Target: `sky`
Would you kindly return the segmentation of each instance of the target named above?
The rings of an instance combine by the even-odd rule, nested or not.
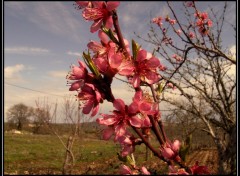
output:
[[[69,87],[66,84],[66,76],[70,69],[71,64],[77,64],[77,60],[81,58],[82,52],[85,51],[90,40],[99,41],[96,33],[90,33],[90,27],[93,22],[85,21],[81,15],[81,10],[75,10],[74,1],[4,1],[4,25],[3,23],[4,36],[4,119],[6,119],[6,112],[12,106],[19,103],[23,103],[29,106],[36,107],[35,101],[39,99],[43,101],[44,97],[48,99],[50,106],[57,102],[60,104],[64,96],[73,96],[77,93],[68,91]],[[166,2],[148,1],[149,2],[139,1],[126,1],[121,3],[117,10],[120,25],[124,38],[130,41],[134,39],[143,46],[142,47],[151,52],[153,49],[151,45],[135,37],[134,32],[146,37],[149,29],[149,23],[152,18],[158,16],[165,16],[171,13],[167,6]],[[116,98],[122,98],[128,104],[130,103],[134,94],[125,84],[119,81],[115,80],[112,86],[114,94]],[[219,2],[203,1],[197,3],[198,10],[209,12],[209,6],[213,7],[214,10],[221,11],[225,2]],[[230,0],[226,15],[227,21],[231,24],[236,24],[236,2]],[[230,27],[223,30],[223,37],[224,45],[236,51],[236,45],[234,37],[229,37],[229,33]],[[181,2],[173,2],[173,7],[181,20],[184,15],[180,7]],[[113,109],[111,103],[104,103],[100,108],[100,112],[107,112]],[[61,122],[62,117],[57,120]]]

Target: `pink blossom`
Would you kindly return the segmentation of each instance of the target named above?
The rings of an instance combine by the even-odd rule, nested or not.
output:
[[[202,20],[206,20],[208,17],[208,16],[207,12],[201,12],[203,13],[199,13],[201,14],[199,15]]]
[[[172,19],[171,20],[170,18],[169,23],[173,25],[176,23],[176,20]]]
[[[160,63],[159,68],[160,71],[164,71],[167,70],[167,67],[163,65]]]
[[[97,113],[99,109],[99,103],[102,103],[103,99],[100,93],[93,84],[85,83],[81,90],[81,91],[78,95],[78,97],[79,99],[84,101],[84,104],[82,112],[85,114],[89,114],[92,110],[92,112],[91,116],[95,116]]]
[[[192,31],[191,33],[190,31],[189,36],[191,39],[195,38],[195,35]]]
[[[159,81],[160,77],[160,76],[157,72],[157,68],[159,67],[160,63],[159,59],[153,56],[150,59],[149,57],[146,50],[140,50],[137,55],[137,57],[135,61],[135,71],[132,79],[132,83],[135,88],[140,86],[140,83],[141,81],[146,82],[149,84],[153,84]]]
[[[78,67],[74,65],[71,66],[72,70],[71,69],[70,75],[67,75],[67,79],[74,80],[85,79],[87,75],[88,71],[87,72],[86,66],[83,62],[79,60],[78,63],[79,63],[79,67]]]
[[[211,20],[209,18],[207,22],[208,27],[212,27],[212,23],[213,24]]]
[[[177,62],[178,60],[178,62],[183,60],[182,57],[179,56],[175,54],[171,57],[174,58]]]
[[[143,94],[142,90],[139,91],[137,91],[134,96],[133,101],[129,106],[129,111],[134,114],[141,113],[144,119],[143,122],[142,127],[150,127],[151,125],[150,120],[148,116],[149,115],[154,115],[158,113],[158,108],[157,104],[153,102],[154,101],[148,98],[144,95]]]
[[[115,139],[117,139],[122,136],[126,134],[127,131],[126,130],[127,125],[131,125],[138,128],[141,127],[142,123],[142,119],[135,115],[132,116],[128,109],[129,109],[128,106],[125,105],[124,101],[120,99],[116,99],[115,101],[114,99],[113,106],[114,106],[116,110],[114,110],[112,115],[105,114],[101,114],[102,116],[102,118],[98,118],[97,121],[100,125],[101,124],[109,126],[113,126],[116,137]],[[110,131],[108,132],[112,132],[114,131]]]
[[[168,88],[172,88],[174,91],[176,88],[172,83],[168,83],[167,86]]]
[[[157,18],[153,18],[152,21],[154,23],[161,27],[163,23],[162,22],[162,17],[155,17]]]
[[[133,173],[131,169],[127,166],[126,165],[122,165],[120,168],[120,174],[123,175],[133,175]]]
[[[169,159],[174,159],[177,155],[180,148],[180,144],[179,140],[175,140],[174,142],[169,144],[167,142],[167,144],[162,150],[162,154],[164,158]]]
[[[179,35],[182,33],[181,29],[179,29],[175,32]]]
[[[99,30],[98,35],[101,41],[101,43],[100,43],[93,41],[92,41],[87,45],[89,49],[93,51],[95,54],[94,58],[95,57],[109,57],[115,53],[115,50],[117,50],[116,45],[116,44],[109,40],[107,35],[101,30]]]
[[[204,174],[208,175],[211,173],[209,172],[207,166],[199,166],[198,161],[197,161],[194,166],[193,165],[190,169],[193,175],[206,175]]]
[[[84,81],[82,80],[78,81],[76,81],[72,83],[71,84],[71,88],[70,86],[69,91],[73,91],[78,90],[84,85]]]
[[[121,154],[123,157],[128,155],[134,152],[135,150],[135,146],[132,141],[131,138],[131,136],[129,135],[125,135],[123,136],[119,136],[117,139],[118,141],[121,145],[122,149]]]
[[[189,175],[189,173],[185,171],[185,169],[184,168],[178,169],[172,165],[169,165],[169,173],[167,174],[172,175]]]
[[[113,24],[112,17],[112,10],[116,9],[119,6],[120,2],[116,1],[110,1],[105,4],[103,1],[98,1],[100,2],[93,2],[94,6],[93,8],[86,7],[82,13],[83,16],[86,20],[93,21],[95,22],[92,25],[90,30],[92,33],[97,31],[101,26],[103,24],[104,24],[106,28],[110,29],[111,28]]]
[[[68,80],[68,84],[71,84],[71,88],[70,86],[69,91],[73,91],[78,90],[84,85],[85,81],[89,79],[90,75],[89,75],[85,65],[82,61],[79,60],[78,63],[79,63],[79,67],[78,67],[74,65],[71,66],[71,71],[68,73],[67,78],[69,80],[76,80],[78,81],[70,82]]]
[[[112,77],[117,73],[124,76],[129,76],[133,74],[134,68],[132,61],[126,59],[122,53],[117,53],[115,54],[111,54],[111,56],[107,58],[99,57],[94,59],[94,63],[95,63],[99,70],[102,74],[107,75],[110,77]]]

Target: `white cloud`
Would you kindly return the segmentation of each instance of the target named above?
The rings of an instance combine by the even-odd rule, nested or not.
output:
[[[49,73],[48,71],[48,75],[55,78],[65,78],[67,74],[67,71],[50,71]]]
[[[35,2],[34,5],[33,9],[33,13],[28,19],[39,27],[45,30],[55,34],[67,36],[79,42],[82,37],[80,37],[80,33],[79,30],[83,28],[83,25],[82,25],[80,20],[76,19],[69,10],[66,5],[65,5],[61,2],[44,2],[46,3],[39,2]],[[79,15],[79,19],[81,19],[80,13]]]
[[[49,50],[42,48],[26,47],[6,47],[8,48],[4,48],[4,50],[6,53],[13,54],[23,54],[27,55],[44,54],[51,52]]]
[[[19,76],[20,72],[24,70],[25,70],[25,66],[22,64],[18,64],[14,66],[9,66],[4,68],[4,74],[5,78],[13,78],[17,76]]]
[[[68,51],[67,54],[70,55],[81,57],[83,55],[80,53],[76,52]]]

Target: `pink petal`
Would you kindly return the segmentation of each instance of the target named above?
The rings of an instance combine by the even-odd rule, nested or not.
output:
[[[94,93],[95,88],[93,84],[85,83],[85,84],[82,89],[82,92],[85,92],[89,94],[94,95],[95,91]]]
[[[89,2],[90,1],[76,1],[77,4],[82,8],[87,7]]]
[[[145,80],[148,84],[152,84],[158,82],[160,78],[158,74],[154,72],[150,71],[149,71],[146,76],[145,79]]]
[[[101,92],[95,91],[96,97],[97,102],[100,102],[102,98],[101,94],[99,93]]]
[[[95,116],[97,113],[99,109],[99,104],[95,106],[92,111],[91,117]]]
[[[72,82],[70,89],[69,87],[69,91],[74,91],[78,89],[83,86],[83,81],[77,81],[73,83]]]
[[[151,173],[146,169],[147,168],[143,166],[141,169],[142,173],[146,175],[150,175]]]
[[[82,112],[85,114],[89,114],[93,107],[93,102],[92,101],[88,101],[84,106]]]
[[[74,75],[76,78],[77,79],[81,79],[85,78],[85,74],[86,76],[85,72],[86,73],[84,69],[74,66],[73,65],[72,71]]]
[[[181,145],[179,140],[175,140],[171,146],[171,147],[174,152],[178,152],[180,148],[180,144]]]
[[[110,11],[114,10],[115,9],[119,6],[120,2],[118,1],[108,1],[107,4],[107,10]]]
[[[136,61],[137,60],[139,62],[140,62],[146,59],[147,55],[147,51],[145,50],[140,50],[137,55]]]
[[[146,115],[143,121],[143,122],[142,126],[145,127],[151,127],[152,125],[148,116]]]
[[[92,3],[95,9],[96,8],[103,8],[103,6],[104,2],[102,1],[92,1]]]
[[[114,100],[113,105],[116,109],[117,110],[123,113],[125,113],[125,104],[123,100],[119,99],[115,99],[115,102]]]
[[[151,106],[152,104],[147,102],[143,102],[139,104],[139,109],[140,111],[144,111],[147,112],[151,110]]]
[[[125,69],[120,69],[118,73],[119,74],[123,76],[131,76],[134,70],[133,66],[132,68],[125,68],[127,69],[123,68]]]
[[[98,35],[98,36],[100,39],[104,44],[108,44],[109,39],[107,35],[101,30],[99,30]]]
[[[103,118],[98,118],[97,121],[99,124],[106,125],[112,125],[117,122],[116,116],[114,115],[108,115],[102,114]]]
[[[113,134],[114,133],[114,129],[109,127],[109,128],[104,129],[103,134],[103,139],[105,140],[109,140]]]
[[[151,69],[155,69],[160,66],[160,62],[158,58],[154,57],[153,57],[146,62],[146,66],[150,68]]]
[[[109,58],[109,63],[111,68],[115,69],[119,67],[122,61],[122,56],[119,54],[114,54],[113,56]]]
[[[171,150],[173,149],[168,148],[164,148],[161,153],[162,153],[162,156],[167,159],[171,159],[171,158],[174,154],[175,153]]]
[[[97,31],[101,26],[102,22],[103,19],[98,19],[100,20],[96,20],[92,25],[90,29],[90,32],[93,33]]]
[[[132,80],[134,88],[136,88],[140,86],[140,78],[138,74],[134,75]]]
[[[95,52],[98,52],[102,50],[105,50],[105,46],[104,48],[100,43],[93,41],[92,41],[88,43],[87,46],[88,48]]]
[[[142,126],[142,121],[139,117],[138,119],[138,116],[134,116],[130,118],[129,121],[131,125],[136,127],[139,128]]]
[[[133,174],[131,170],[128,166],[124,165],[122,165],[120,169],[120,174],[123,175],[132,175]]]
[[[133,147],[130,145],[125,145],[121,152],[121,154],[123,157],[128,155],[132,153],[133,151]]]
[[[115,127],[116,138],[120,137],[121,136],[125,135],[126,131],[126,129],[125,125],[124,125],[120,124],[122,125],[117,125],[116,129]]]
[[[112,16],[110,16],[106,19],[105,24],[105,26],[107,29],[111,29],[113,24]]]
[[[119,74],[124,76],[128,76],[132,75],[135,68],[132,64],[131,62],[124,61],[123,60],[121,64],[118,68],[119,72],[118,71]]]
[[[147,52],[146,60],[147,59],[148,59],[152,58],[152,54],[149,52]]]
[[[94,59],[94,63],[95,63],[100,72],[104,73],[107,72],[108,68],[108,64],[107,60],[101,57],[97,57],[99,58]]]
[[[142,90],[138,91],[137,91],[134,96],[133,100],[135,101],[139,101],[142,100]]]
[[[138,111],[138,106],[137,102],[134,102],[130,104],[128,110],[128,112],[132,114],[136,114]]]

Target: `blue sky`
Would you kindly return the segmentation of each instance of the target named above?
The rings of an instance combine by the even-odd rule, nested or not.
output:
[[[4,1],[4,65],[4,105],[5,113],[12,105],[22,102],[30,106],[35,106],[35,101],[39,98],[47,97],[52,104],[56,101],[61,102],[63,96],[68,94],[75,95],[75,92],[69,92],[65,77],[69,70],[71,64],[77,64],[77,59],[80,58],[82,52],[87,49],[86,45],[90,40],[94,40],[98,41],[97,33],[90,33],[89,29],[92,22],[88,22],[83,19],[81,15],[81,11],[75,9],[72,1],[56,2],[58,1],[41,2],[35,1],[29,2],[19,1]],[[150,13],[153,17],[160,16],[165,16],[170,13],[165,2],[150,1],[150,2],[130,2],[121,2],[118,11],[119,19],[122,32],[125,38],[131,41],[132,37],[136,39],[134,32],[143,36],[147,35],[149,22],[151,18]],[[122,98],[129,104],[134,93],[128,90],[126,85],[116,81],[113,86],[113,91],[117,97]],[[196,3],[200,11],[209,11],[208,6],[212,6],[215,10],[221,10],[225,2],[213,2],[204,1]],[[227,21],[232,24],[236,24],[236,4],[233,0],[229,5],[226,15]],[[234,36],[230,31],[230,27],[226,27],[223,32],[224,45],[234,49],[235,45],[235,41],[234,37],[229,37],[230,34]],[[181,20],[183,15],[180,6],[181,2],[173,2],[173,7]],[[153,49],[150,45],[138,39],[137,40],[143,47],[151,52]],[[101,113],[113,109],[109,103],[101,107]],[[49,93],[45,94],[24,89],[12,86],[15,85]],[[53,94],[58,96],[49,95]]]

